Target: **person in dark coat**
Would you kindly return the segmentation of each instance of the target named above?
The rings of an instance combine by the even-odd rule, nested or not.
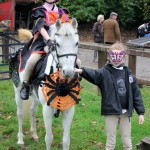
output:
[[[94,42],[97,43],[103,43],[103,37],[102,28],[104,20],[104,15],[98,15],[97,20],[98,21],[94,23],[92,31],[94,38]],[[94,60],[92,61],[95,61],[97,57],[97,52],[95,49],[94,54]]]
[[[98,15],[97,19],[97,23],[96,21],[93,26],[92,32],[94,36],[94,42],[97,43],[102,43],[103,41],[102,27],[102,25],[104,21],[104,15]]]
[[[38,61],[42,56],[42,55],[46,53],[47,52],[43,49],[46,45],[50,46],[50,47],[54,45],[54,43],[50,38],[50,34],[52,29],[53,29],[54,24],[58,18],[62,22],[70,21],[69,20],[69,15],[68,17],[69,12],[67,10],[57,7],[56,2],[60,1],[58,0],[43,0],[44,4],[43,5],[33,9],[32,17],[34,21],[34,25],[32,30],[33,36],[33,38],[26,44],[31,44],[27,47],[29,47],[29,51],[31,54],[28,60],[27,61],[27,65],[26,63],[23,79],[23,83],[22,88],[20,92],[20,95],[23,100],[27,100],[29,97],[29,79],[34,67]]]
[[[139,116],[139,124],[143,124],[144,122],[144,116],[145,110],[140,90],[138,86],[137,80],[135,76],[128,67],[124,65],[126,52],[126,47],[121,43],[114,43],[110,48],[108,52],[108,60],[107,64],[103,67],[99,69],[85,68],[84,67],[80,69],[75,69],[75,72],[80,74],[80,76],[81,76],[90,82],[96,85],[100,88],[102,97],[101,106],[101,115],[104,115],[105,121],[107,139],[106,144],[106,150],[113,150],[115,149],[116,137],[116,130],[118,124],[120,128],[121,139],[123,144],[123,149],[126,150],[132,150],[131,133],[131,118],[134,108],[135,110]]]

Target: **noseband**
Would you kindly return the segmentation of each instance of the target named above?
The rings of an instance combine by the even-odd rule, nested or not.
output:
[[[58,55],[58,53],[57,53],[57,58],[66,57],[68,58],[68,56],[74,56],[77,57],[77,54],[74,54],[75,53],[63,54],[63,55]],[[57,52],[57,51],[56,51]]]
[[[68,58],[68,56],[75,56],[75,60],[74,65],[75,66],[77,58],[77,54],[73,53],[64,54],[60,55],[57,53],[57,49],[56,47],[56,51],[58,62],[59,64],[59,58],[64,57]]]

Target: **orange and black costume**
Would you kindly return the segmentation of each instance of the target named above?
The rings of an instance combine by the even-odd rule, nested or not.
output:
[[[32,18],[34,19],[34,23],[32,31],[33,37],[24,47],[22,52],[20,56],[20,59],[19,72],[22,72],[24,69],[27,61],[31,54],[42,54],[40,55],[47,53],[44,50],[45,45],[46,47],[46,42],[45,40],[39,31],[43,26],[48,33],[50,29],[50,26],[54,24],[57,19],[61,19],[61,22],[64,22],[69,21],[69,17],[68,16],[69,12],[66,9],[58,8],[58,11],[52,11],[54,10],[49,11],[48,12],[44,6],[41,6],[34,9],[33,8]]]
[[[58,7],[58,11],[53,11],[53,10],[49,12],[48,12],[44,6],[39,6],[41,7],[38,7],[34,9],[33,10],[32,18],[34,19],[34,24],[32,32],[34,36],[32,40],[32,43],[30,49],[31,53],[41,53],[39,54],[45,53],[44,48],[44,47],[46,44],[42,36],[39,31],[42,28],[40,27],[44,27],[47,30],[45,31],[49,31],[50,25],[54,24],[57,19],[61,19],[61,22],[65,22],[69,20],[68,14],[70,13],[65,9],[59,8]]]

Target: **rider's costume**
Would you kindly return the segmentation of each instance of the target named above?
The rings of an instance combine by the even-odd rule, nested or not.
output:
[[[44,48],[46,46],[46,42],[43,38],[39,31],[42,28],[40,27],[44,27],[48,33],[50,33],[56,20],[60,18],[62,23],[63,22],[69,21],[69,17],[68,16],[69,12],[67,10],[60,8],[59,8],[55,5],[53,9],[54,10],[47,10],[45,5],[42,6],[38,7],[34,9],[33,10],[32,18],[35,20],[32,32],[34,36],[32,45],[30,50],[35,53],[45,53]],[[56,10],[55,8],[56,6]]]

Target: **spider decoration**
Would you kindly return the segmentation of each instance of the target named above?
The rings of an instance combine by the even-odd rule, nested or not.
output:
[[[51,106],[58,109],[59,110],[65,110],[76,104],[78,104],[81,99],[80,98],[81,84],[80,86],[79,80],[78,78],[68,79],[65,78],[58,72],[53,73],[48,76],[42,88],[42,90],[43,94],[48,106]]]

